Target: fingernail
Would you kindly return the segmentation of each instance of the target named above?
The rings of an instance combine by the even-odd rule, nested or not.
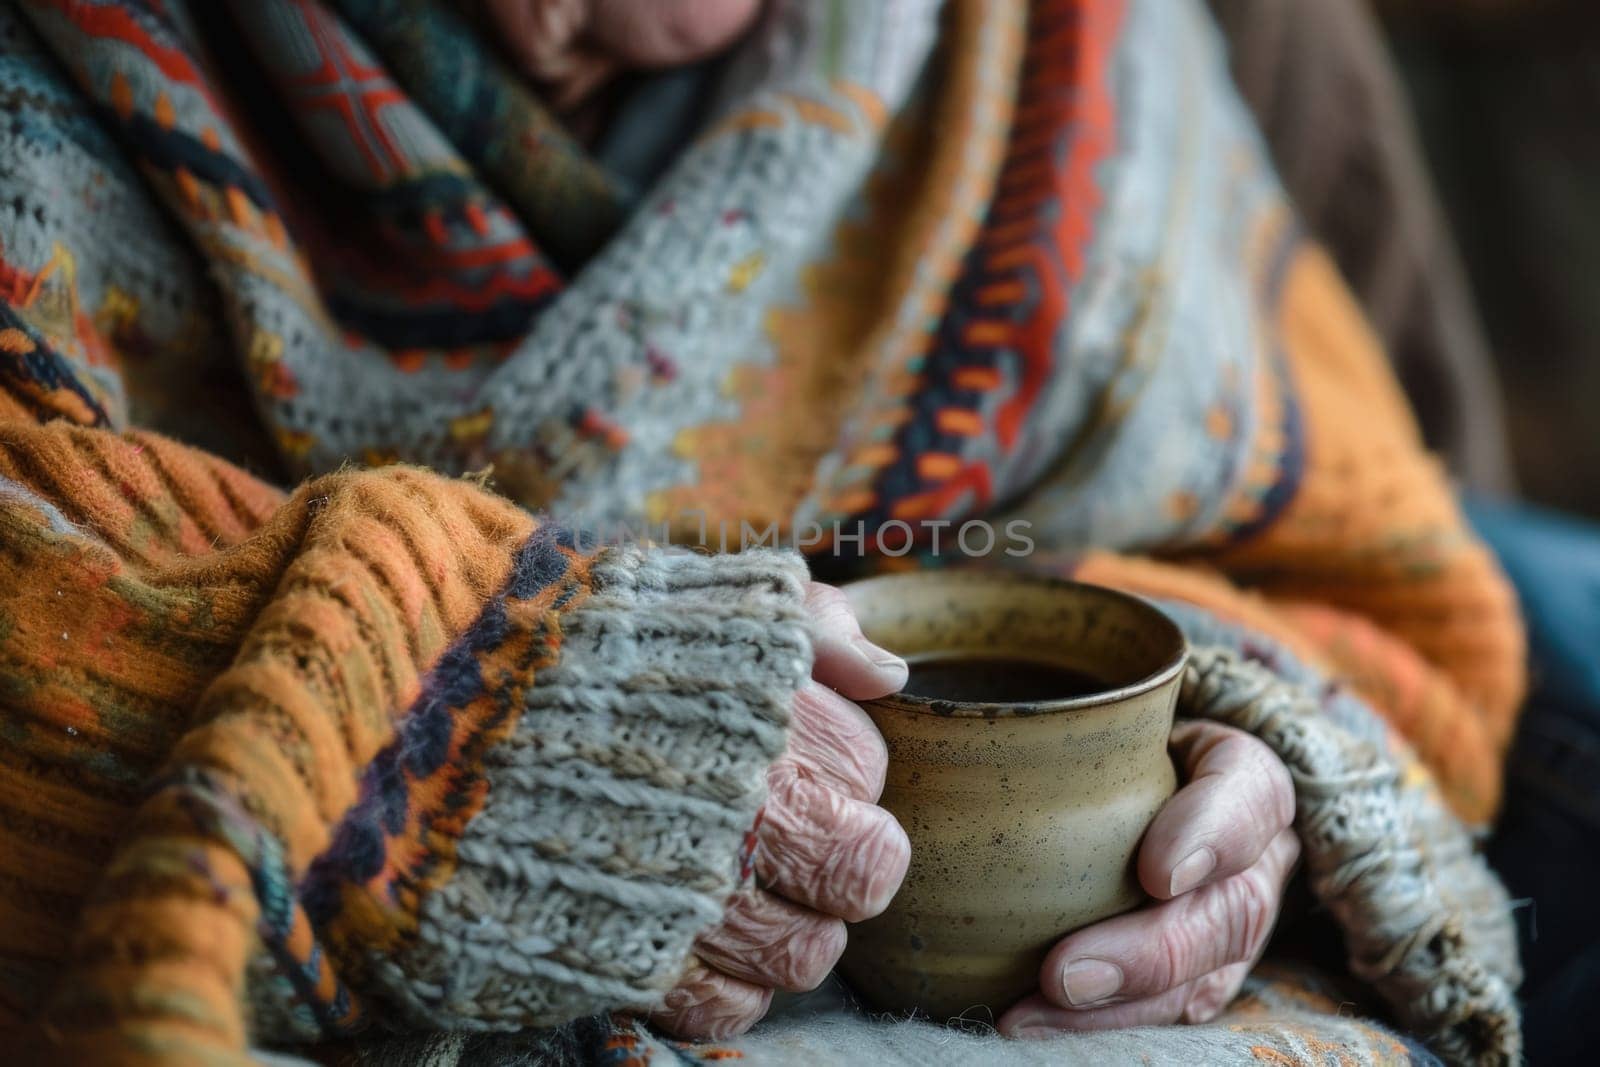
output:
[[[1063,979],[1064,994],[1069,1004],[1079,1007],[1097,1002],[1117,992],[1122,985],[1123,976],[1119,967],[1106,961],[1084,957],[1074,961],[1065,968]]]
[[[1169,889],[1170,895],[1175,897],[1191,890],[1200,884],[1215,869],[1217,861],[1214,853],[1210,848],[1202,846],[1196,849],[1175,866],[1171,878]]]
[[[887,672],[898,676],[899,684],[903,684],[909,673],[909,668],[902,658],[877,646],[863,635],[857,635],[852,641],[854,648],[865,661],[876,670]]]

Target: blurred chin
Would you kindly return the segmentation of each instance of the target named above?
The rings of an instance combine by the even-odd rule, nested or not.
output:
[[[590,39],[626,66],[661,67],[693,62],[711,55],[730,45],[752,24],[761,7],[758,0],[595,0],[589,31]]]

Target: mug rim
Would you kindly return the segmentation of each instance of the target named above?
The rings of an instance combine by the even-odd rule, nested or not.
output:
[[[1048,575],[1039,576],[993,571],[926,571],[881,574],[847,583],[839,588],[853,602],[852,591],[932,579],[967,584],[1049,586],[1064,592],[1083,593],[1124,604],[1165,632],[1176,651],[1164,664],[1137,680],[1120,687],[1077,696],[1018,702],[957,701],[898,692],[870,701],[878,705],[888,705],[907,712],[941,717],[990,718],[1028,717],[1083,710],[1121,702],[1160,689],[1182,673],[1189,655],[1188,640],[1174,620],[1146,598],[1129,592],[1094,583]]]

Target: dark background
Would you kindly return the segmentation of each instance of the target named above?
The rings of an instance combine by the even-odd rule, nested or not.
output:
[[[1503,391],[1515,476],[1523,495],[1535,502],[1600,517],[1600,0],[1389,0],[1378,6],[1415,112],[1428,164],[1465,266]]]

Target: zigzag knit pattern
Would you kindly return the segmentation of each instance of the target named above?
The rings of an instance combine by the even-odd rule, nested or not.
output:
[[[251,1036],[308,1041],[395,1019],[491,1029],[655,997],[728,890],[801,647],[792,619],[793,563],[736,564],[599,552],[517,507],[560,505],[580,520],[621,518],[713,542],[744,527],[798,541],[809,524],[900,523],[904,537],[858,542],[888,562],[970,519],[1026,524],[1041,566],[1182,601],[1291,649],[1318,685],[1343,683],[1375,742],[1416,751],[1441,788],[1408,792],[1415,820],[1459,852],[1459,826],[1490,818],[1524,676],[1517,608],[1493,561],[1464,525],[1359,307],[1296,221],[1198,0],[969,0],[845,3],[776,0],[720,72],[703,128],[631,211],[549,118],[448,0],[10,0],[0,13],[0,490],[0,1013],[49,1024],[45,1061],[237,1060]],[[1464,907],[1451,996],[1436,1015],[1417,986],[1428,966],[1363,969],[1455,1054],[1461,1004],[1515,1046],[1493,978],[1511,983],[1494,922]],[[124,426],[151,421],[244,458],[252,402],[284,470],[327,473],[285,494],[218,458]],[[1413,901],[1397,890],[1392,917],[1373,893],[1340,913],[1353,945],[1388,945],[1412,961]],[[491,475],[512,501],[400,462]],[[483,916],[506,936],[492,951],[472,925]]]
[[[1461,521],[1357,306],[1295,222],[1200,6],[1135,0],[956,0],[946,33],[950,61],[920,100],[902,108],[935,33],[929,3],[819,5],[780,0],[729,65],[710,125],[576,276],[565,281],[540,249],[549,216],[586,215],[596,232],[552,236],[574,249],[600,242],[615,201],[569,141],[552,140],[543,173],[514,145],[549,129],[526,91],[440,0],[283,1],[213,6],[22,0],[0,11],[1,81],[23,113],[6,131],[0,218],[0,409],[13,416],[118,426],[130,409],[206,442],[227,436],[188,389],[224,334],[289,467],[416,461],[458,472],[494,464],[498,486],[527,505],[563,504],[588,518],[671,524],[681,541],[703,520],[800,536],[807,523],[898,523],[917,544],[1009,500],[1041,548],[1191,553],[1274,601],[1273,623],[1310,641],[1419,747],[1462,816],[1481,823],[1498,803],[1499,764],[1522,688],[1521,643],[1509,589]],[[471,92],[503,126],[471,123],[451,85]],[[283,180],[275,155],[318,177],[310,190]],[[206,61],[211,47],[251,73],[231,80]],[[366,140],[376,115],[395,136]]]

